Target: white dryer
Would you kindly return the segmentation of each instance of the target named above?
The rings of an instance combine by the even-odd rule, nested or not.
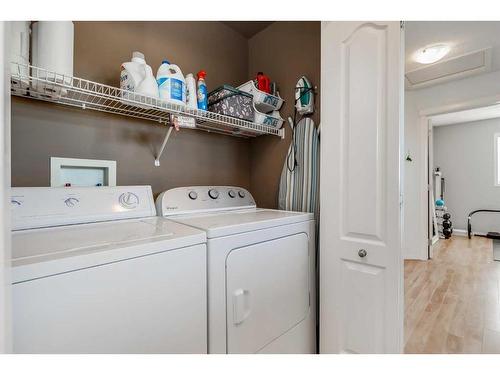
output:
[[[243,188],[223,186],[215,187],[179,187],[162,193],[156,200],[158,213],[174,221],[204,230],[207,235],[208,265],[208,317],[209,353],[316,353],[315,306],[315,254],[314,223],[313,214],[256,208],[255,201],[249,192]]]
[[[206,237],[204,232],[156,216],[153,197],[150,186],[129,186],[125,187],[61,188],[12,188],[11,205],[13,231],[12,240],[13,349],[15,353],[207,353]]]

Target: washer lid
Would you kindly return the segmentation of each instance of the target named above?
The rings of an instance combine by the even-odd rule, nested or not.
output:
[[[127,220],[75,225],[19,231],[12,232],[12,252],[13,282],[17,282],[117,261],[144,255],[200,244],[206,241],[206,234],[199,230],[179,224],[163,218],[153,217],[152,218]]]
[[[180,223],[195,227],[206,231],[208,238],[218,237],[258,230],[312,220],[314,215],[309,213],[286,211],[267,209],[245,209],[247,210],[226,211],[215,213],[174,216],[169,218]]]

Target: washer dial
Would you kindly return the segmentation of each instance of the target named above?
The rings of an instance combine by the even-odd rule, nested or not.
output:
[[[22,205],[21,201],[13,198],[11,200],[11,206],[17,207],[15,206],[20,206]]]
[[[70,197],[66,199],[65,198],[64,202],[67,207],[74,207],[79,203],[79,199],[78,199],[74,197]]]
[[[235,198],[236,196],[236,194],[234,190],[230,190],[229,189],[228,194],[230,198]]]
[[[136,208],[139,203],[139,197],[135,194],[131,192],[124,192],[126,193],[122,193],[119,197],[119,204],[124,208],[128,209],[132,209]]]
[[[196,200],[198,196],[198,194],[194,191],[190,191],[188,194],[189,198],[192,200]]]
[[[246,194],[245,193],[243,190],[239,190],[241,191],[238,191],[238,194],[240,198],[244,198]]]

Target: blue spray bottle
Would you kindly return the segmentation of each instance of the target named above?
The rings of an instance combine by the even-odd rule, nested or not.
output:
[[[205,81],[206,73],[203,69],[197,73],[197,99],[198,109],[207,110],[209,110],[208,109],[207,87]]]

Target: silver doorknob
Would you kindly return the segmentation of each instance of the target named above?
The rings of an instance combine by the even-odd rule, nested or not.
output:
[[[360,249],[358,252],[358,256],[362,258],[366,257],[367,253],[368,252],[364,249]]]

